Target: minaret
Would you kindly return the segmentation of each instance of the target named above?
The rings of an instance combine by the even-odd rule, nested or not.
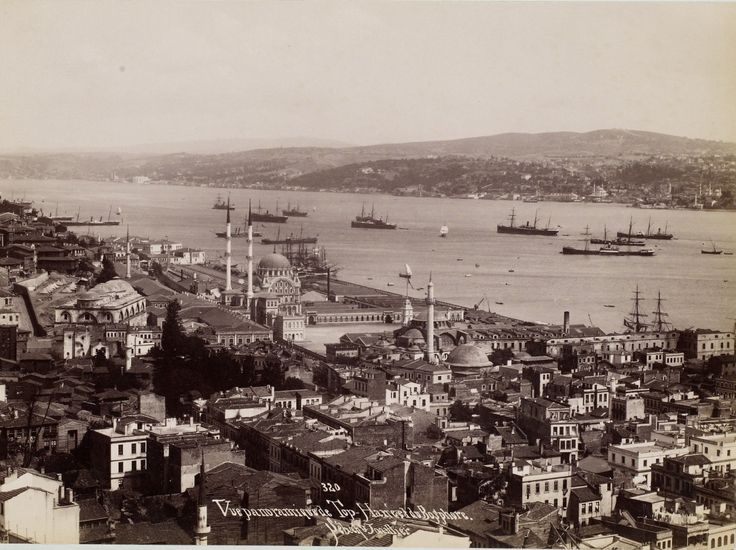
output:
[[[436,363],[434,344],[434,303],[435,305],[433,284],[430,273],[430,279],[427,288],[427,294],[426,303],[427,307],[426,334],[426,360],[431,363]]]
[[[200,477],[199,492],[197,506],[197,523],[194,531],[195,535],[195,545],[207,545],[208,541],[208,535],[212,529],[208,524],[207,503],[206,498],[205,475],[205,471],[204,452],[202,452],[202,458],[200,472]]]
[[[226,229],[226,250],[225,254],[226,262],[226,274],[225,291],[228,292],[232,290],[231,275],[231,231],[230,208],[229,198],[228,196],[227,206]]]
[[[247,306],[249,309],[254,296],[253,289],[253,232],[251,216],[251,204],[249,199],[249,207],[247,227],[247,258],[246,256],[247,264]]]
[[[126,233],[126,279],[131,279],[131,267],[130,246],[129,229],[128,225]]]

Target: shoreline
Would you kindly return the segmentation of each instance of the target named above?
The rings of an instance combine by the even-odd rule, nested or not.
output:
[[[38,182],[49,181],[64,182],[107,183],[111,184],[120,183],[131,185],[151,186],[187,187],[205,189],[222,189],[244,191],[266,191],[310,193],[322,193],[372,195],[391,197],[430,198],[439,199],[464,200],[475,200],[482,201],[487,200],[517,203],[525,202],[523,198],[517,199],[512,198],[455,196],[428,194],[399,194],[380,191],[376,191],[333,189],[321,189],[317,190],[304,188],[253,186],[235,186],[210,184],[206,185],[182,182],[151,181],[144,183],[138,183],[126,180],[110,180],[67,179],[46,178],[42,179],[34,178],[11,178],[17,182],[29,181]],[[624,202],[617,201],[607,202],[588,200],[568,200],[540,199],[537,203],[583,204],[590,205],[611,205],[650,211],[678,211],[717,212],[736,212],[736,207],[731,209],[713,208],[675,207],[659,208],[642,208],[633,204],[635,199]],[[520,193],[512,192],[521,195]]]

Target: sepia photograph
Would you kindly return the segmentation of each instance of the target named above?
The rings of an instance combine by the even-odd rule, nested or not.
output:
[[[633,550],[736,550],[736,2],[518,1],[391,1],[375,2],[228,0],[0,0],[0,543],[45,545],[120,544]]]

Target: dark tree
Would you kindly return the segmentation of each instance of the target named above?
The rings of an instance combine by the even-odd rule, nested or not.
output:
[[[509,349],[497,349],[492,352],[490,358],[494,365],[498,365],[505,364],[514,357],[513,352]]]
[[[472,420],[472,412],[470,408],[460,400],[456,400],[449,408],[449,416],[452,421],[462,422],[466,422]]]
[[[178,300],[172,300],[167,307],[166,318],[163,324],[161,344],[164,355],[171,357],[180,353],[184,343],[185,337],[180,323],[179,314],[181,307]]]
[[[296,390],[305,388],[304,382],[300,379],[295,377],[289,377],[285,379],[284,383],[280,389],[287,390]]]
[[[102,264],[102,270],[96,279],[96,284],[104,283],[118,276],[117,275],[114,264],[108,258],[104,258]]]

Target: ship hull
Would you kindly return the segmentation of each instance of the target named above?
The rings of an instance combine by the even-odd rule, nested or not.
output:
[[[521,226],[516,227],[497,225],[497,232],[504,234],[532,235],[539,236],[557,236],[559,230],[544,229]]]
[[[397,228],[396,224],[382,223],[376,223],[357,221],[351,221],[351,228],[373,229],[377,229],[394,230]]]
[[[122,223],[119,221],[105,221],[101,222],[95,221],[80,222],[75,221],[71,222],[64,222],[64,226],[116,226]]]
[[[631,234],[624,232],[617,232],[617,237],[627,239],[643,239],[666,240],[670,240],[674,238],[672,234],[659,233],[651,234],[643,234],[641,233]]]
[[[270,223],[286,223],[288,219],[288,216],[267,215],[263,214],[251,213],[251,219],[253,222]]]
[[[295,211],[282,211],[282,215],[289,217],[308,217],[308,213],[307,212]]]
[[[315,244],[319,240],[315,237],[308,237],[306,238],[284,239],[271,239],[265,238],[261,240],[262,244],[270,245],[277,244]]]

